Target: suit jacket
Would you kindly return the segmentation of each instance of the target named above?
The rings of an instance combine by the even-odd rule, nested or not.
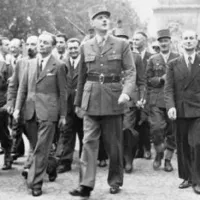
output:
[[[146,71],[147,80],[148,92],[148,103],[149,105],[153,105],[158,107],[165,108],[164,95],[164,91],[165,77],[167,66],[169,61],[179,56],[180,55],[172,52],[171,52],[168,59],[167,63],[165,63],[165,62],[162,55],[160,53],[158,54],[153,55],[149,60]]]
[[[60,116],[66,116],[66,95],[67,97],[66,69],[65,64],[58,61],[52,54],[44,69],[38,77],[39,64],[38,58],[32,59],[27,62],[27,66],[23,76],[23,78],[20,84],[18,93],[16,103],[15,109],[22,110],[23,105],[25,101],[24,116],[25,120],[31,120],[36,113],[37,118],[44,121],[51,121],[56,122]]]
[[[151,52],[145,51],[145,53],[143,59],[142,59],[145,70],[146,70],[148,62],[150,58],[153,54],[149,53]]]
[[[167,71],[166,77],[165,92],[165,96],[166,108],[169,109],[174,106],[177,110],[177,117],[180,118],[189,118],[200,117],[200,86],[199,88],[200,82],[200,55],[196,55],[192,68],[191,73],[189,73],[186,62],[185,61],[184,56],[181,56],[170,62]]]
[[[78,77],[78,71],[80,66],[80,62],[75,69],[72,69],[71,63],[70,61],[70,57],[68,56],[64,61],[66,65],[68,73],[67,74],[67,80],[68,96],[68,107],[67,111],[70,112],[73,110],[74,101],[77,89]]]
[[[3,61],[0,61],[0,107],[4,106],[6,103],[6,99],[7,91],[8,81],[11,74],[10,73],[10,69],[8,65],[5,65],[7,64]]]
[[[145,73],[145,68],[141,57],[139,53],[135,52],[132,52],[134,61],[136,68],[136,86],[134,91],[133,92],[131,101],[128,102],[128,107],[130,107],[135,106],[135,103],[142,98],[146,98],[145,95],[146,86]]]
[[[128,42],[122,39],[109,35],[102,50],[100,50],[95,37],[87,41],[82,45],[81,52],[81,60],[80,64],[78,80],[77,93],[75,100],[75,105],[81,107],[85,110],[87,114],[92,115],[96,115],[100,116],[105,115],[118,115],[124,112],[124,105],[118,105],[118,99],[121,93],[129,94],[130,98],[132,93],[135,87],[136,77],[136,72],[132,54],[129,46]],[[122,71],[124,71],[124,87],[121,82],[113,83],[106,83],[102,84],[99,82],[87,81],[87,74],[94,74],[98,75],[103,74],[107,76],[115,75],[116,76],[121,76]]]
[[[15,105],[16,97],[17,97],[17,93],[19,86],[20,81],[22,80],[23,74],[27,65],[28,59],[30,58],[26,57],[22,59],[18,61],[17,60],[16,66],[14,70],[13,74],[10,79],[9,82],[7,94],[7,105],[11,106],[12,107],[16,106]]]

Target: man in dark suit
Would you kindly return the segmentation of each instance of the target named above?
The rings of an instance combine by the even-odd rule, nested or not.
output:
[[[170,62],[167,70],[165,88],[165,100],[169,118],[176,121],[177,128],[176,135],[177,142],[178,165],[179,177],[184,180],[179,186],[180,189],[187,188],[192,185],[193,185],[194,192],[200,194],[200,136],[199,132],[200,128],[200,86],[199,88],[200,80],[200,57],[195,51],[197,44],[197,34],[193,31],[185,31],[182,36],[183,55]]]
[[[28,56],[21,59],[22,60],[17,61],[13,74],[9,81],[7,96],[7,109],[8,113],[12,116],[14,109],[17,95],[18,87],[19,89],[19,84],[22,79],[25,68],[27,64],[27,60],[35,58],[37,53],[37,47],[38,37],[36,36],[31,36],[27,38],[26,44],[27,52]],[[13,160],[17,160],[16,159],[24,154],[24,144],[22,136],[22,133],[26,134],[25,124],[22,116],[18,122],[12,119],[12,137],[13,141],[12,150],[12,154]],[[25,163],[25,167],[26,169],[26,165]]]
[[[68,39],[66,35],[65,34],[61,34],[61,33],[57,35],[56,36],[56,47],[53,52],[53,54],[56,58],[60,60],[64,60],[67,59],[68,55],[67,50],[67,41]]]
[[[145,91],[146,87],[145,80],[145,71],[143,63],[140,54],[134,51],[132,52],[136,68],[136,87],[132,94],[132,100],[127,103],[127,107],[125,109],[123,123],[124,145],[124,162],[125,172],[127,173],[131,173],[133,169],[133,160],[135,157],[137,149],[138,144],[139,136],[138,132],[135,129],[136,125],[139,121],[140,112],[146,102],[145,97]],[[128,36],[123,29],[116,29],[115,32],[115,36],[118,37],[128,40]]]
[[[97,5],[90,9],[90,15],[91,23],[96,32],[96,36],[92,39],[85,42],[81,49],[81,64],[79,72],[78,81],[77,94],[75,99],[76,111],[84,111],[84,128],[83,149],[81,157],[80,176],[80,187],[70,192],[70,194],[74,196],[89,197],[91,192],[94,188],[96,172],[96,168],[100,135],[102,135],[106,151],[108,154],[110,161],[108,180],[108,184],[110,185],[110,193],[115,194],[119,192],[119,188],[123,183],[123,143],[122,124],[123,120],[124,104],[129,101],[135,86],[135,81],[136,71],[131,51],[128,42],[126,41],[108,34],[110,22],[110,12],[107,11],[105,7]],[[121,84],[121,74],[124,70],[124,85]]]
[[[137,124],[136,129],[137,130],[139,134],[139,138],[138,149],[136,155],[137,158],[142,158],[151,159],[151,152],[150,135],[148,119],[148,106],[147,108],[148,101],[147,103],[140,111],[139,115],[138,115],[140,123]],[[152,55],[147,49],[147,41],[148,39],[147,34],[141,31],[137,31],[139,32],[134,33],[133,38],[133,49],[139,53],[142,59],[142,60],[145,72],[146,71],[147,65],[147,63],[149,59]],[[146,81],[146,76],[145,78],[145,83]]]
[[[166,111],[166,106],[164,100],[164,88],[166,73],[167,65],[169,61],[179,56],[179,55],[170,51],[171,38],[170,33],[168,29],[164,29],[157,32],[158,35],[157,39],[159,43],[160,49],[160,53],[152,56],[149,60],[146,73],[147,73],[147,81],[149,100],[148,105],[149,103],[150,115],[149,114],[150,129],[154,145],[156,151],[156,155],[155,159],[153,163],[153,167],[156,171],[161,165],[161,161],[163,158],[165,149],[166,149],[164,169],[165,171],[169,172],[173,170],[171,163],[171,159],[175,148],[176,148],[174,135],[173,132],[173,125],[168,119]]]
[[[51,34],[44,33],[39,36],[39,54],[37,58],[29,60],[27,63],[26,71],[24,73],[23,78],[20,84],[14,112],[13,116],[17,121],[21,110],[24,105],[24,119],[27,121],[28,133],[31,137],[31,143],[34,149],[31,166],[28,173],[28,177],[27,181],[28,185],[32,190],[32,196],[40,196],[42,193],[42,189],[43,179],[46,171],[48,158],[54,135],[58,119],[59,120],[58,124],[60,128],[64,126],[66,121],[65,119],[66,115],[66,98],[67,94],[66,85],[66,69],[64,63],[60,63],[51,53],[55,43],[55,39]]]
[[[80,43],[79,39],[75,38],[70,38],[67,43],[67,50],[69,55],[67,59],[64,60],[65,63],[69,73],[67,75],[68,97],[67,113],[66,124],[64,131],[60,132],[60,135],[57,148],[56,155],[59,161],[58,170],[57,168],[58,173],[62,173],[71,170],[71,166],[73,159],[73,154],[75,146],[76,134],[77,132],[80,146],[79,151],[79,157],[81,154],[82,150],[83,128],[83,119],[80,118],[76,115],[74,105],[74,100],[77,88],[78,75],[78,71],[80,63]]]

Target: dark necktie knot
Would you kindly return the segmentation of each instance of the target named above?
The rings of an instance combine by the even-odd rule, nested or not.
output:
[[[192,64],[192,57],[190,55],[188,58],[188,68],[189,72],[191,72]]]

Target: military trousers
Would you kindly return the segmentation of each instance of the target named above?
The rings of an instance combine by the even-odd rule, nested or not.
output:
[[[99,148],[99,140],[101,134],[103,139],[103,140],[106,151],[110,162],[109,163],[108,184],[112,187],[118,186],[122,186],[123,182],[123,136],[122,131],[123,115],[107,116],[92,116],[84,115],[84,129],[83,148],[80,163],[80,185],[86,186],[94,188],[95,182],[97,163],[97,159]]]
[[[199,132],[200,128],[200,118],[181,118],[177,119],[177,131],[176,138],[177,146],[178,166],[179,177],[182,179],[187,180],[192,180],[192,183],[200,185],[200,136]]]
[[[168,119],[167,112],[165,108],[160,108],[155,106],[151,106],[150,109],[149,121],[150,125],[150,130],[153,142],[155,146],[159,146],[163,144],[165,144],[165,148],[172,151],[176,148],[175,137],[175,130],[172,122]]]

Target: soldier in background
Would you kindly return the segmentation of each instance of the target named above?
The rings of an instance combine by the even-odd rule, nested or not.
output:
[[[157,38],[160,48],[160,53],[152,56],[149,60],[148,65],[146,70],[147,76],[147,80],[149,99],[149,105],[150,113],[149,117],[150,129],[152,136],[153,141],[156,152],[156,156],[153,163],[153,167],[156,171],[161,165],[161,162],[164,156],[164,151],[166,152],[165,157],[164,170],[170,173],[173,169],[171,162],[174,150],[176,147],[175,143],[175,139],[173,131],[173,124],[169,120],[167,116],[166,110],[166,106],[164,100],[164,87],[166,75],[167,64],[173,59],[179,56],[179,54],[170,51],[171,38],[170,33],[168,29],[164,29],[157,32]]]

